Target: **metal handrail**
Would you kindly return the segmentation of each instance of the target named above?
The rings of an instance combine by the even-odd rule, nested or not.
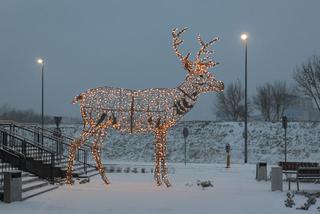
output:
[[[61,157],[68,158],[68,155],[63,154],[64,151],[59,151],[64,147],[70,147],[72,142],[74,141],[74,139],[68,136],[62,135],[59,137],[54,136],[54,131],[44,128],[43,130],[44,135],[42,136],[46,139],[53,141],[54,144],[55,142],[55,152],[53,148],[52,150],[52,145],[50,145],[51,147],[51,151],[54,152]],[[15,128],[22,130],[34,135],[34,139],[36,135],[37,135],[37,141],[39,147],[40,145],[40,137],[42,133],[42,128],[34,124],[29,124],[17,123],[13,121],[7,121],[3,122],[3,120],[0,124],[0,125],[9,127],[11,132],[14,131],[16,135],[18,135]],[[79,147],[78,153],[76,157],[76,161],[84,165],[84,170],[86,174],[87,172],[87,168],[90,167],[94,167],[96,166],[87,162],[88,152],[87,150],[91,147],[87,145],[83,145],[80,149]],[[30,141],[36,141],[33,139],[27,138]],[[60,147],[62,145],[63,145],[61,148]]]
[[[9,152],[8,147],[12,153],[13,150],[16,154],[23,154],[23,157],[20,156],[19,159],[31,158],[35,159],[39,159],[44,163],[45,163],[49,162],[51,166],[50,169],[51,172],[49,176],[48,176],[52,182],[54,181],[53,172],[55,164],[55,154],[48,150],[30,142],[27,140],[19,136],[12,134],[5,129],[1,128],[0,129],[1,137],[0,142],[0,146],[3,148],[7,148],[5,152]]]

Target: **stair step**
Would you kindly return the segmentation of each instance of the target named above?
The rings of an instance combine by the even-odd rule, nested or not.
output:
[[[58,188],[60,186],[56,185],[48,185],[35,189],[28,191],[22,194],[22,200],[25,200],[38,195],[46,192],[51,191]]]
[[[22,172],[21,176],[22,178],[25,177],[35,177],[35,175],[24,171],[20,171]]]
[[[73,167],[73,171],[84,171],[84,167],[81,163],[81,165],[74,165]],[[66,170],[67,168],[67,166],[65,166],[60,168],[63,170]]]
[[[33,182],[41,180],[41,179],[35,176],[30,176],[28,177],[22,177],[22,185]]]
[[[58,165],[56,166],[60,167],[67,166],[68,165],[68,161],[64,161],[66,162],[59,162],[61,163]],[[76,163],[75,161],[74,166],[82,165],[83,167],[83,163],[77,162]]]
[[[40,180],[37,181],[28,183],[22,186],[22,192],[26,192],[29,191],[45,186],[49,185],[50,184],[46,181]]]
[[[88,177],[92,177],[100,174],[99,173],[98,171],[94,171],[94,172],[87,173],[86,177],[87,176]]]
[[[87,173],[86,175],[84,171],[75,171],[74,173],[81,177],[85,176],[87,177],[91,177],[96,175],[100,173],[99,172],[97,169],[93,168],[89,168],[87,171]]]

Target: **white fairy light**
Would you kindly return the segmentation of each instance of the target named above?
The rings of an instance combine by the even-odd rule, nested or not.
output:
[[[121,88],[103,87],[90,89],[74,98],[73,103],[80,103],[81,114],[84,122],[84,128],[79,139],[76,140],[70,147],[67,173],[66,175],[68,184],[72,184],[73,161],[74,161],[76,152],[90,137],[94,137],[92,151],[97,167],[102,178],[105,183],[109,185],[109,181],[105,174],[105,169],[101,161],[100,153],[102,143],[105,139],[107,129],[111,127],[123,133],[154,133],[155,137],[155,164],[154,177],[158,186],[163,182],[167,187],[171,186],[168,177],[168,171],[166,163],[166,153],[167,135],[168,129],[175,125],[196,103],[199,94],[207,92],[218,92],[223,91],[224,86],[222,81],[217,81],[208,69],[218,64],[212,60],[210,56],[213,52],[206,49],[219,39],[215,38],[207,43],[203,42],[199,34],[197,38],[201,46],[194,61],[189,60],[190,53],[183,57],[178,48],[184,41],[179,37],[187,28],[183,28],[180,32],[176,29],[172,30],[173,42],[173,49],[187,71],[187,75],[184,81],[177,88],[154,88],[142,90],[133,90]],[[206,55],[204,59],[201,59],[202,55]]]

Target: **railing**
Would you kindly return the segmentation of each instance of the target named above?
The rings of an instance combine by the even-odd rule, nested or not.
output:
[[[54,176],[53,172],[54,168],[57,163],[55,161],[55,153],[52,152],[40,146],[28,141],[28,140],[17,135],[13,133],[8,132],[8,130],[1,128],[0,129],[0,147],[1,149],[6,151],[7,152],[13,153],[16,155],[18,153],[24,155],[19,157],[20,160],[30,158],[34,160],[38,160],[42,162],[41,163],[50,165],[50,175],[47,175],[47,178],[53,182],[54,180]],[[22,169],[26,166],[20,166]]]
[[[56,154],[58,158],[57,159],[58,164],[63,159],[68,158],[68,150],[71,144],[75,140],[72,138],[61,134],[57,135],[55,131],[48,129],[42,129],[38,126],[34,124],[20,124],[13,122],[2,122],[0,125],[1,126],[12,133],[21,137],[27,139],[35,144],[52,152]],[[83,164],[84,172],[87,173],[87,168],[96,166],[89,164],[87,159],[88,155],[88,151],[90,147],[88,145],[84,145],[79,149],[77,154],[75,160]]]

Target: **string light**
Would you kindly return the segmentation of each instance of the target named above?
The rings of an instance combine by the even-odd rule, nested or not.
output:
[[[72,176],[73,164],[77,150],[90,138],[93,138],[92,154],[96,162],[96,166],[105,184],[109,184],[109,181],[105,174],[105,169],[101,161],[101,145],[105,141],[107,128],[112,127],[120,132],[127,133],[154,133],[155,137],[155,163],[154,178],[158,186],[164,183],[167,187],[171,186],[168,177],[168,169],[166,163],[166,155],[167,135],[168,129],[175,125],[196,103],[199,94],[207,92],[220,92],[224,90],[224,85],[222,81],[217,81],[213,75],[207,70],[217,64],[211,57],[213,50],[206,50],[219,39],[215,38],[207,43],[203,42],[199,34],[197,38],[201,47],[196,56],[195,61],[189,60],[190,53],[183,57],[178,48],[183,42],[180,36],[187,28],[181,30],[175,29],[172,31],[173,41],[173,49],[180,60],[183,66],[188,73],[184,81],[177,88],[154,88],[142,90],[133,90],[121,88],[105,87],[90,89],[74,98],[73,103],[80,102],[80,109],[84,125],[80,138],[74,141],[70,147],[67,171],[66,176],[68,185],[73,183]]]

